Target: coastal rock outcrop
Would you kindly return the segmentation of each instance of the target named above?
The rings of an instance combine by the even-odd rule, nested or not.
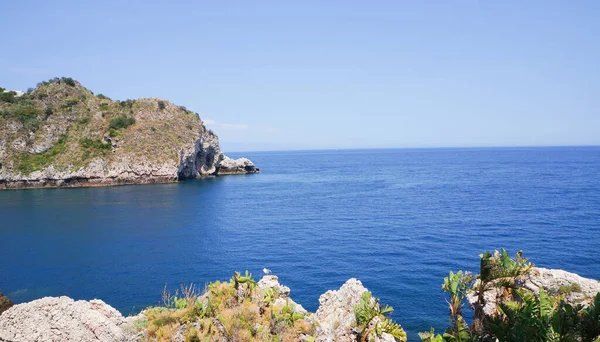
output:
[[[235,160],[226,157],[220,149],[218,137],[204,125],[198,114],[166,101],[154,98],[120,101],[114,101],[102,95],[95,95],[76,81],[63,78],[40,83],[35,89],[20,96],[0,97],[0,189],[21,188],[95,186],[173,182],[185,179],[214,175],[256,173],[260,171],[246,158]]]
[[[238,174],[257,173],[260,171],[249,159],[245,158],[240,158],[235,160],[225,156],[221,162],[219,163],[218,168],[216,173],[220,175],[231,175]]]
[[[359,280],[352,278],[342,285],[339,290],[330,290],[320,296],[319,301],[320,305],[315,314],[316,318],[316,332],[318,341],[352,341],[356,339],[356,334],[353,330],[357,325],[354,313],[354,306],[360,302],[362,294],[368,291]]]
[[[592,300],[596,294],[600,292],[600,281],[582,277],[577,274],[558,269],[550,269],[534,267],[529,272],[516,278],[514,284],[515,288],[523,288],[529,290],[538,296],[541,288],[548,293],[555,293],[560,292],[564,294],[568,303],[588,305]],[[484,314],[489,316],[497,312],[497,299],[502,297],[501,288],[497,287],[490,287],[484,294],[483,306],[478,300],[477,294],[474,292],[467,293],[467,298],[470,305],[475,309],[482,309]]]
[[[204,294],[197,298],[195,307],[217,309],[216,303],[222,300],[230,301],[232,306],[206,320],[190,321],[182,321],[175,324],[168,340],[185,342],[190,336],[190,332],[197,332],[209,325],[215,331],[207,333],[211,341],[236,341],[245,336],[242,331],[231,331],[238,324],[231,321],[237,314],[253,319],[264,314],[271,327],[258,324],[250,328],[268,335],[268,329],[278,332],[282,340],[318,341],[322,342],[345,341],[356,341],[360,336],[357,326],[354,309],[367,289],[356,279],[349,279],[339,290],[327,292],[320,297],[320,306],[316,313],[310,313],[291,299],[289,287],[280,284],[277,276],[267,275],[253,285],[249,282],[238,283],[233,292],[228,292],[234,287],[229,283],[214,283]],[[142,311],[139,315],[125,318],[116,310],[99,299],[88,301],[76,301],[67,297],[47,297],[30,302],[13,306],[0,316],[0,342],[38,341],[140,341],[156,339],[157,316],[161,321],[191,314],[194,311],[178,311],[174,308],[152,308]],[[382,342],[391,342],[398,341],[391,335],[384,332],[377,335],[371,335],[369,341]],[[289,335],[289,330],[308,331],[297,335]],[[373,319],[372,324],[378,324],[378,319]],[[245,299],[236,304],[236,298]]]
[[[67,297],[47,297],[27,303],[16,305],[9,309],[0,316],[0,341],[12,342],[31,341],[104,341],[108,342],[133,340],[136,334],[128,335],[126,327],[128,321],[116,310],[102,301],[97,299],[89,301],[76,301]]]

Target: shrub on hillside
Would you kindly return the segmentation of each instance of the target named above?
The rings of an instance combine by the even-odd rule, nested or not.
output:
[[[110,150],[113,146],[109,143],[104,143],[101,141],[97,139],[82,138],[79,142],[85,148],[90,148],[102,150]]]
[[[110,122],[109,128],[115,130],[123,129],[135,124],[136,120],[132,117],[126,117],[122,116],[112,119]]]
[[[4,92],[0,92],[0,101],[6,102],[8,103],[12,103],[16,102],[16,96],[15,98],[16,92],[13,91],[7,92],[2,91]]]
[[[166,103],[163,101],[158,101],[158,106],[159,110],[164,110],[166,107]]]
[[[77,85],[76,84],[75,82],[72,78],[68,77],[64,77],[60,79],[60,83],[61,82],[73,87]]]

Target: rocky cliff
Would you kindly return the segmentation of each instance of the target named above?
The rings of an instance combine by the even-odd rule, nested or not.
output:
[[[196,341],[320,341],[327,342],[367,340],[373,342],[406,341],[404,333],[397,325],[397,338],[386,332],[387,326],[381,325],[388,319],[382,315],[373,315],[367,325],[361,327],[356,318],[355,312],[367,290],[358,279],[349,279],[338,291],[329,291],[321,296],[319,310],[315,313],[310,313],[290,298],[290,288],[279,283],[277,276],[267,275],[257,282],[241,276],[231,282],[216,282],[209,285],[205,293],[197,297],[191,287],[181,289],[185,297],[172,297],[168,294],[163,296],[167,306],[146,309],[136,316],[124,317],[116,310],[100,300],[76,301],[67,297],[48,297],[17,305],[0,315],[0,342],[38,341]],[[374,298],[368,301],[368,309],[378,310],[379,303]]]
[[[357,279],[349,279],[339,290],[329,291],[319,297],[319,309],[314,313],[308,312],[290,297],[290,288],[280,284],[276,276],[267,275],[257,282],[253,280],[251,274],[242,275],[236,272],[229,282],[215,282],[208,285],[203,293],[198,293],[192,285],[184,287],[173,295],[165,291],[163,298],[164,306],[148,308],[136,316],[126,317],[101,300],[75,301],[67,297],[48,297],[13,306],[0,315],[0,342],[43,341],[233,341],[267,341],[346,342],[355,341],[388,342],[406,341],[404,330],[387,317],[392,308],[380,304]],[[553,332],[552,338],[508,338],[501,341],[600,341],[600,293],[600,282],[561,270],[535,268],[518,278],[514,290],[524,288],[537,293],[543,288],[550,292],[565,291],[567,302],[582,304],[576,308],[577,329],[586,329],[587,335],[567,335],[565,329]],[[498,296],[507,296],[494,289],[482,301],[469,294],[470,306],[475,309],[485,306],[486,316],[497,319]],[[518,332],[543,330],[543,321],[534,320],[523,325],[516,325],[509,321],[505,327],[516,328]],[[433,331],[420,334],[422,341],[454,341],[452,326],[443,336],[433,337]],[[473,339],[463,334],[464,340],[496,340],[497,335],[491,335],[489,339]],[[563,314],[548,320],[547,324],[561,322]]]
[[[210,175],[255,173],[260,171],[248,159],[232,160],[224,155],[219,146],[218,137],[205,127],[199,116],[183,107],[156,98],[120,101],[114,101],[100,94],[96,95],[69,77],[40,83],[36,88],[22,94],[0,89],[0,189],[17,188],[93,186],[169,182]]]

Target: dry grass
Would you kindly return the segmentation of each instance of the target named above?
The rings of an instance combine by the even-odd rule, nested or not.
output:
[[[230,341],[250,342],[267,341],[300,341],[300,336],[309,336],[314,334],[314,326],[305,319],[303,315],[294,311],[292,305],[274,306],[272,299],[272,293],[266,294],[260,289],[256,287],[254,280],[237,283],[233,277],[231,282],[216,282],[209,284],[201,296],[194,285],[183,286],[172,295],[165,287],[162,296],[163,306],[150,308],[145,311],[147,319],[146,338],[151,341],[169,341],[179,334],[184,337],[186,341],[209,341],[223,339]]]

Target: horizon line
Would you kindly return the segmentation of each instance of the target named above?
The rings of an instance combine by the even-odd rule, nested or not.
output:
[[[281,152],[308,152],[312,151],[316,152],[321,151],[351,151],[374,150],[416,150],[439,149],[498,149],[517,148],[515,149],[524,148],[572,148],[576,147],[583,148],[589,148],[600,147],[600,144],[578,145],[487,145],[465,146],[432,146],[402,147],[378,147],[356,148],[307,148],[272,150],[231,150],[226,153],[242,153]]]

